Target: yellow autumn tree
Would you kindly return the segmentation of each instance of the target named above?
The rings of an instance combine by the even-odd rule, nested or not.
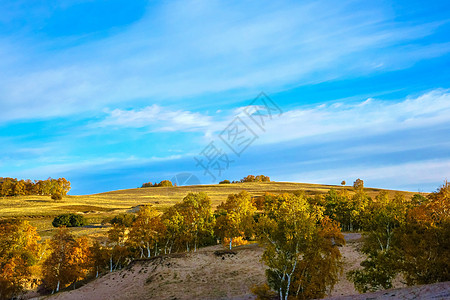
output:
[[[36,228],[30,225],[27,221],[19,220],[0,220],[0,299],[9,299],[19,295],[23,290],[25,285],[29,282],[31,273],[30,267],[37,261],[37,255],[39,250],[38,241],[40,238],[36,231]]]
[[[140,256],[141,258],[145,256],[150,257],[152,250],[155,256],[158,254],[158,245],[161,241],[164,233],[165,227],[161,219],[160,214],[157,210],[150,206],[141,206],[137,214],[136,220],[134,222],[130,230],[129,238],[128,243],[134,247],[138,248],[140,251]],[[145,250],[146,254],[143,254]]]
[[[257,234],[259,241],[265,248],[262,259],[268,268],[266,273],[269,286],[276,291],[280,299],[287,299],[291,297],[302,299],[321,297],[333,287],[341,270],[340,260],[341,256],[337,247],[345,243],[339,228],[339,224],[323,217],[323,209],[314,205],[309,204],[304,194],[293,195],[289,194],[277,195],[266,195],[265,208],[263,215],[259,218],[257,226]]]
[[[181,235],[178,236],[178,243],[185,245],[186,249],[189,252],[192,248],[195,252],[199,246],[206,244],[213,238],[213,232],[214,216],[211,210],[211,202],[209,196],[205,193],[202,192],[198,193],[188,193],[181,202],[174,205],[174,209],[181,218],[178,218],[179,224],[179,228]]]
[[[436,192],[429,194],[428,201],[411,208],[408,212],[406,220],[403,225],[398,230],[397,237],[394,244],[394,248],[399,255],[398,271],[402,273],[407,285],[428,284],[437,282],[450,281],[450,183],[446,181]]]
[[[88,276],[92,269],[91,254],[88,240],[85,236],[76,240],[66,227],[60,227],[50,241],[50,247],[51,253],[43,263],[43,281],[46,288],[52,291],[57,292],[61,289],[71,284]]]
[[[180,211],[175,206],[171,206],[164,212],[161,218],[165,229],[163,238],[164,250],[165,254],[172,253],[172,251],[180,250],[185,247],[181,242],[183,233],[182,229],[184,221],[184,218]]]
[[[124,267],[129,261],[130,252],[126,244],[127,239],[128,241],[129,228],[123,223],[113,223],[112,228],[108,232],[108,237],[106,245],[109,258],[109,271],[112,272],[117,269]]]
[[[253,215],[257,209],[252,204],[251,196],[245,191],[243,191],[238,194],[230,194],[225,202],[223,202],[217,207],[216,214],[217,215],[215,229],[216,235],[223,239],[229,239],[229,248],[232,248],[233,239],[239,237],[243,237],[251,235],[252,233],[254,223],[253,219]]]

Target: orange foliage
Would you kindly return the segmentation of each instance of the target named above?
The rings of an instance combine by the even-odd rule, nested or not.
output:
[[[12,298],[22,292],[26,284],[30,282],[31,270],[31,266],[35,263],[38,250],[38,245],[37,243],[40,238],[36,232],[36,228],[28,224],[28,221],[12,220],[2,220],[0,223],[0,299]]]
[[[236,237],[232,239],[232,245],[233,247],[242,245],[246,245],[250,243],[243,237],[241,235],[240,237]],[[230,240],[229,238],[224,238],[222,244],[225,246],[229,246]]]

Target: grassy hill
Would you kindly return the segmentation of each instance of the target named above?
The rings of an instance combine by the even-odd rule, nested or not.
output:
[[[0,218],[18,217],[28,219],[32,225],[37,227],[40,235],[45,238],[51,236],[54,229],[51,224],[54,216],[63,213],[73,212],[82,213],[88,220],[91,226],[71,229],[75,235],[90,235],[94,236],[103,234],[107,229],[100,225],[101,221],[105,218],[125,212],[136,206],[144,204],[150,204],[161,210],[182,200],[185,195],[190,192],[206,192],[211,199],[214,208],[225,200],[229,194],[238,193],[244,189],[254,196],[262,195],[266,192],[278,194],[287,192],[302,191],[309,195],[328,192],[332,188],[337,190],[344,189],[352,190],[352,187],[301,183],[277,182],[251,182],[246,183],[187,186],[179,187],[155,187],[120,190],[91,195],[75,196],[66,196],[63,200],[57,201],[53,200],[48,196],[32,196],[6,197],[0,198]],[[366,188],[366,192],[373,197],[382,189]],[[415,193],[409,192],[401,192],[410,197]],[[388,191],[392,195],[397,191]]]
[[[203,248],[195,253],[180,253],[149,260],[139,260],[124,270],[108,274],[87,284],[80,289],[51,296],[50,299],[138,299],[150,296],[156,299],[190,299],[194,298],[205,299],[215,298],[222,299],[252,299],[249,289],[255,284],[259,284],[265,281],[264,267],[261,262],[262,249],[255,244],[236,248],[238,254],[219,258],[214,252],[223,248],[219,245]],[[190,192],[206,192],[210,197],[214,208],[227,198],[231,194],[246,190],[253,196],[262,195],[266,192],[277,194],[289,192],[302,191],[308,195],[325,194],[331,189],[341,190],[346,189],[353,194],[353,187],[299,183],[275,182],[264,182],[260,183],[245,183],[214,185],[203,185],[180,187],[156,187],[121,190],[91,195],[75,196],[67,196],[62,200],[56,201],[47,196],[0,197],[0,218],[24,218],[37,227],[40,235],[45,239],[50,237],[56,229],[50,224],[55,216],[62,213],[74,212],[82,214],[88,219],[89,225],[83,227],[70,229],[75,236],[88,235],[94,238],[102,238],[110,227],[101,225],[103,219],[125,212],[129,212],[138,205],[150,204],[161,210],[180,201]],[[345,272],[358,266],[364,257],[357,251],[360,246],[360,233],[345,234],[348,244],[341,249]],[[342,275],[331,295],[350,295],[355,293],[353,285]],[[365,191],[374,198],[382,189],[366,188]],[[416,193],[402,191],[407,199]],[[387,190],[391,196],[399,191]],[[357,238],[348,239],[357,234]],[[123,297],[125,292],[128,297]]]

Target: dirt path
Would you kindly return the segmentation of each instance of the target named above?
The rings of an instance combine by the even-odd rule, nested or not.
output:
[[[353,283],[346,279],[346,273],[351,270],[360,267],[360,262],[364,259],[364,255],[357,251],[360,246],[361,242],[361,233],[345,233],[344,237],[346,241],[346,245],[340,248],[343,264],[343,272],[339,281],[334,287],[329,296],[336,296],[358,294],[354,287]]]

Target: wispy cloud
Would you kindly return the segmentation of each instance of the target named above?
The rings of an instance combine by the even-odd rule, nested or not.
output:
[[[450,90],[437,89],[418,96],[396,101],[389,101],[371,98],[357,103],[349,104],[336,102],[332,104],[320,105],[314,107],[293,109],[284,113],[281,118],[268,122],[266,133],[262,134],[257,143],[277,143],[299,139],[311,139],[315,140],[325,138],[329,140],[386,133],[409,129],[433,126],[445,123],[450,123]]]
[[[422,128],[450,122],[450,90],[436,89],[414,97],[389,101],[381,99],[369,98],[358,102],[348,103],[336,101],[327,104],[311,105],[296,108],[286,111],[279,117],[275,117],[271,120],[266,120],[265,132],[260,132],[257,144],[274,144],[301,139],[322,139],[325,135],[328,141],[348,137],[365,136],[392,132],[415,128]],[[92,127],[139,128],[144,127],[153,132],[170,131],[178,131],[182,132],[195,131],[203,133],[206,139],[210,139],[219,133],[237,116],[248,122],[249,127],[254,125],[243,112],[249,106],[241,107],[225,112],[221,115],[211,116],[197,112],[175,110],[157,105],[153,105],[140,109],[125,110],[119,109],[114,109],[101,121],[91,124]],[[253,128],[257,133],[259,128]]]
[[[189,111],[171,110],[156,105],[152,105],[139,110],[126,110],[116,109],[110,112],[108,116],[102,121],[93,126],[105,127],[136,128],[147,127],[152,128],[153,131],[193,131],[208,128],[211,124],[211,117],[203,115],[199,113],[194,113]]]
[[[355,9],[353,1],[336,3],[320,2],[301,3],[293,2],[275,3],[271,2],[259,3],[243,2],[237,5],[211,1],[179,1],[151,7],[142,19],[110,36],[73,45],[63,39],[47,40],[28,38],[18,43],[14,34],[0,38],[0,49],[14,49],[3,51],[6,68],[0,74],[1,121],[29,118],[43,118],[70,115],[85,111],[91,111],[139,99],[149,99],[150,104],[174,101],[184,98],[247,89],[251,96],[263,87],[274,91],[291,86],[393,69],[401,68],[423,59],[449,53],[450,45],[445,43],[424,45],[415,42],[434,33],[441,24],[437,22],[418,24],[396,22],[390,12],[381,5]]]

